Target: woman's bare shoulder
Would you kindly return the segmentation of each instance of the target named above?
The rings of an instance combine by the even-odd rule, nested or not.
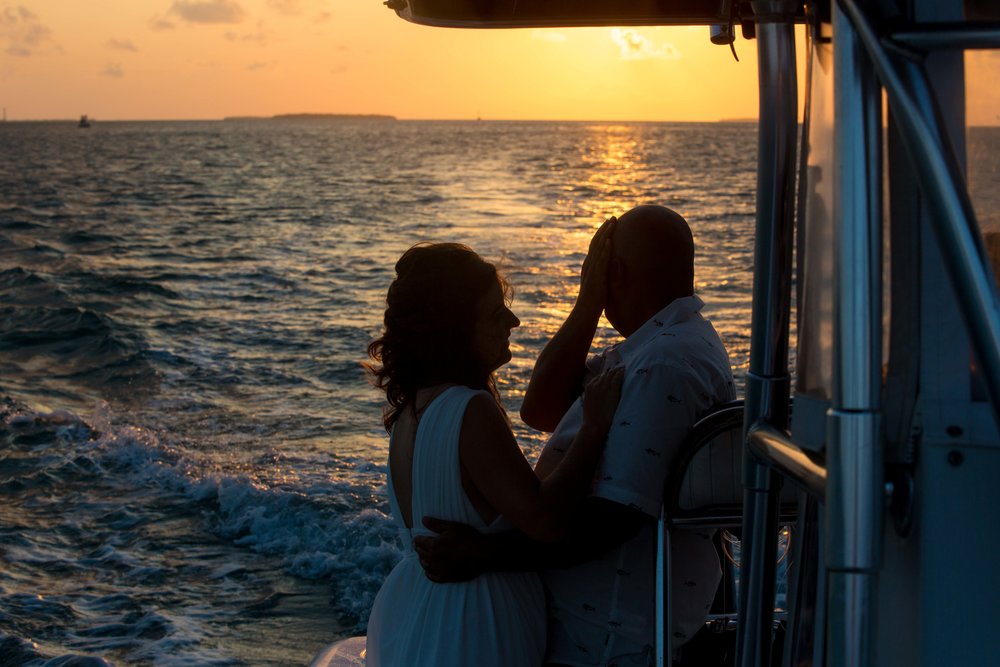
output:
[[[502,428],[508,431],[510,430],[504,415],[492,396],[485,392],[477,392],[469,399],[463,421],[463,431],[466,426],[472,426],[484,428]]]

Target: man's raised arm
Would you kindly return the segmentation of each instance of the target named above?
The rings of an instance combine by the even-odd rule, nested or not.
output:
[[[535,364],[520,412],[522,420],[536,430],[551,432],[582,391],[586,361],[600,317],[606,304],[608,269],[612,254],[612,240],[616,219],[612,217],[604,222],[592,238],[581,273],[581,288],[575,304],[566,320],[544,348]]]

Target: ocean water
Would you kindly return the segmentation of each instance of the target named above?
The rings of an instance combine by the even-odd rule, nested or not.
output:
[[[526,456],[536,456],[544,439],[516,419],[534,357],[570,308],[590,234],[604,218],[645,202],[667,203],[689,218],[698,244],[698,288],[729,349],[740,381],[747,366],[757,128],[748,124],[461,122],[97,122],[89,131],[58,123],[0,123],[0,664],[37,664],[68,654],[97,656],[117,665],[305,665],[320,647],[338,638],[363,632],[373,596],[399,554],[384,487],[387,438],[380,424],[381,400],[358,365],[379,328],[394,261],[411,244],[429,239],[464,242],[500,265],[515,288],[513,308],[524,324],[512,334],[513,362],[499,372],[500,387]],[[598,344],[614,336],[604,322]]]

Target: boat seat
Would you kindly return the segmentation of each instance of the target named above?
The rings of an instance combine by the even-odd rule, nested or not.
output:
[[[657,666],[670,666],[674,653],[671,628],[671,588],[665,584],[670,581],[671,563],[670,551],[671,533],[676,530],[737,529],[742,527],[743,489],[743,437],[744,405],[742,399],[720,405],[701,418],[692,428],[670,473],[664,489],[664,500],[658,527],[656,606]],[[797,492],[790,484],[782,489],[780,500],[780,526],[794,525],[797,511]],[[736,628],[736,609],[727,607],[712,615],[712,623],[717,627]],[[725,563],[725,554],[720,554],[720,561]],[[722,586],[732,585],[725,581],[726,572]]]

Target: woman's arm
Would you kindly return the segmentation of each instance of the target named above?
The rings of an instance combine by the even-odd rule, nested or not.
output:
[[[583,424],[559,466],[542,481],[536,476],[520,450],[507,423],[496,404],[486,396],[476,396],[469,402],[462,425],[459,445],[460,461],[469,481],[492,508],[502,515],[516,528],[535,540],[546,542],[558,540],[565,532],[570,517],[577,504],[587,493],[620,397],[623,374],[622,368],[597,376],[588,386],[584,398],[584,415]]]

